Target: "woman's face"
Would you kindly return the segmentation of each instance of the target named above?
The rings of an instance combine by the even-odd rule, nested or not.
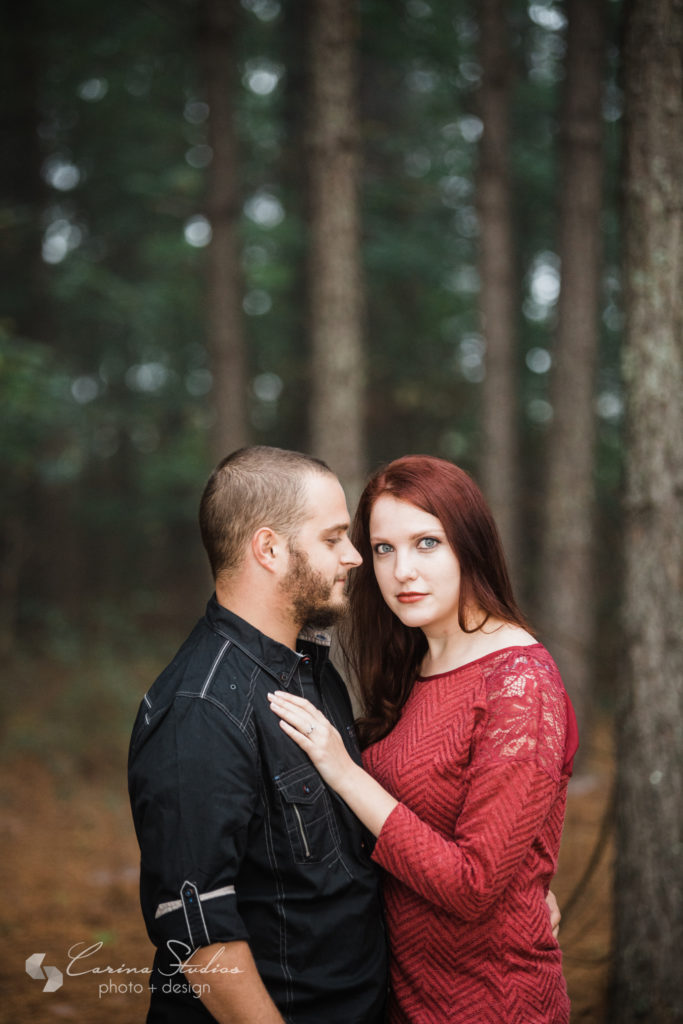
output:
[[[383,598],[389,607],[406,626],[420,628],[428,635],[446,634],[458,628],[458,610],[460,587],[460,567],[439,519],[408,502],[384,493],[375,501],[370,514],[370,537],[375,575]]]

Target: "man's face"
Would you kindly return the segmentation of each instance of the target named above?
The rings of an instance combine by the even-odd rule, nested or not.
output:
[[[311,473],[307,478],[307,493],[308,515],[295,537],[291,539],[288,571],[281,584],[297,624],[321,627],[332,625],[346,613],[348,604],[345,587],[348,572],[363,560],[348,538],[349,516],[343,491],[337,479],[332,475]]]

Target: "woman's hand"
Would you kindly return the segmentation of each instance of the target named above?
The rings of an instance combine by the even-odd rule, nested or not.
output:
[[[357,764],[353,760],[347,752],[340,735],[320,711],[306,699],[279,691],[267,694],[271,709],[281,717],[280,726],[300,747],[309,757],[328,786],[336,792],[374,835],[378,836],[386,819],[397,804],[396,799],[388,793]]]
[[[545,900],[549,913],[552,933],[557,942],[559,936],[559,929],[561,918],[561,912],[556,898],[551,889],[546,896]]]
[[[279,691],[267,695],[272,710],[279,715],[281,728],[294,740],[309,757],[326,783],[333,789],[338,792],[344,778],[350,770],[356,766],[345,748],[339,733],[319,710],[306,699]]]

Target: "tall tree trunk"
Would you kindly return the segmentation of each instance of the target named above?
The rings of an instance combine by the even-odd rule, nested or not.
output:
[[[617,1024],[671,1024],[683,1021],[683,986],[681,982],[681,951],[683,943],[683,383],[683,0],[631,0],[626,11],[623,73],[625,92],[624,296],[626,319],[626,339],[623,363],[627,402],[627,440],[625,518],[625,680],[618,726],[618,812],[615,891],[616,915],[616,949],[611,1019]]]
[[[242,306],[243,293],[238,226],[242,206],[237,168],[237,143],[234,125],[235,55],[234,42],[239,5],[235,0],[202,0],[200,12],[200,40],[209,109],[209,143],[213,152],[208,181],[207,212],[212,228],[212,240],[208,249],[207,286],[207,330],[213,385],[214,420],[211,435],[211,445],[214,461],[247,442],[247,359]]]
[[[506,24],[504,0],[480,0],[478,7],[482,77],[479,93],[479,103],[483,129],[479,150],[477,185],[479,224],[479,259],[481,288],[479,302],[482,335],[486,343],[485,376],[482,392],[482,448],[480,460],[482,486],[496,519],[514,578],[518,576],[519,563],[518,540],[518,453],[516,364],[517,358],[516,310],[518,305],[514,269],[514,246],[509,165],[509,114],[512,67],[508,46],[509,30]]]
[[[560,128],[561,184],[559,241],[561,284],[552,386],[553,421],[547,451],[547,487],[541,571],[540,621],[545,637],[557,660],[575,707],[581,731],[586,722],[591,689],[595,612],[593,590],[595,375],[599,337],[599,309],[602,254],[601,227],[603,162],[602,80],[606,33],[606,0],[567,0],[568,30],[565,85]]]
[[[311,0],[310,62],[311,116],[309,131],[310,209],[309,291],[312,355],[311,438],[313,452],[328,461],[344,484],[352,504],[360,492],[364,470],[364,375],[358,195],[359,145],[356,100],[356,3],[351,0]]]
[[[0,192],[3,208],[0,241],[2,333],[19,347],[25,340],[49,342],[52,313],[47,293],[46,266],[40,255],[48,195],[40,170],[45,158],[39,128],[44,115],[41,106],[41,74],[48,57],[43,12],[36,0],[27,0],[4,9],[2,46],[0,50]],[[15,645],[22,591],[28,580],[34,601],[42,605],[55,592],[62,591],[78,553],[70,537],[57,530],[58,516],[52,512],[63,503],[64,489],[51,487],[23,466],[20,459],[3,459],[3,481],[0,507],[0,654],[7,655]],[[40,572],[32,572],[31,562],[37,555],[45,558]]]
[[[278,32],[281,40],[282,60],[288,70],[283,83],[281,114],[282,145],[279,166],[279,174],[292,223],[302,229],[291,232],[286,259],[290,266],[290,281],[288,291],[288,352],[290,385],[282,400],[282,422],[288,432],[286,446],[304,450],[310,443],[310,403],[301,401],[301,394],[311,395],[311,369],[307,351],[309,314],[307,309],[308,287],[306,259],[307,249],[306,227],[309,221],[306,167],[302,167],[302,156],[306,151],[308,126],[310,62],[308,58],[308,33],[310,0],[297,0],[283,5]]]

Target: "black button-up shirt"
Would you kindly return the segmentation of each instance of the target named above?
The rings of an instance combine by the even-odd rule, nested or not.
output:
[[[211,598],[205,616],[142,700],[132,735],[129,759],[130,798],[141,854],[141,903],[148,932],[157,949],[151,981],[152,996],[149,1020],[172,1023],[212,1019],[188,985],[210,984],[211,974],[186,978],[178,968],[198,946],[242,940],[249,943],[262,979],[285,1020],[299,1024],[377,1024],[386,991],[386,949],[375,870],[369,858],[372,839],[343,802],[326,785],[304,752],[280,729],[278,717],[270,710],[266,694],[279,688],[310,698],[337,727],[352,758],[360,762],[348,695],[322,644],[302,640],[298,653],[269,638]]]

